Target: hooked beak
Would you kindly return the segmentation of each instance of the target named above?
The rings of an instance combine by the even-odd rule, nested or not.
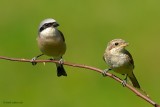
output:
[[[54,22],[53,25],[53,27],[58,27],[60,25],[56,22]]]

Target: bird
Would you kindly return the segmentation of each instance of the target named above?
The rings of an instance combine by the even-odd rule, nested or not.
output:
[[[140,90],[140,86],[133,72],[134,68],[134,62],[132,56],[129,52],[130,51],[128,51],[124,48],[130,44],[125,41],[126,40],[120,39],[115,39],[111,40],[108,44],[106,49],[105,50],[103,57],[104,61],[106,62],[109,67],[110,68],[106,70],[105,69],[103,74],[104,74],[110,70],[112,70],[117,73],[124,75],[126,75],[126,76],[122,84],[124,83],[124,85],[125,85],[127,81],[127,77],[129,77],[129,79],[130,79],[132,83],[135,88],[139,88]]]
[[[33,58],[32,59],[32,65],[36,65],[36,62],[34,62],[37,58],[43,55],[46,55],[53,58],[50,59],[55,60],[59,60],[60,63],[56,63],[57,71],[57,75],[58,77],[63,76],[67,76],[67,74],[62,64],[63,62],[62,56],[65,54],[66,50],[66,46],[65,39],[63,33],[59,30],[57,28],[59,25],[57,21],[55,19],[51,18],[46,18],[48,19],[44,19],[40,24],[38,30],[38,35],[37,40],[39,49],[43,53]]]

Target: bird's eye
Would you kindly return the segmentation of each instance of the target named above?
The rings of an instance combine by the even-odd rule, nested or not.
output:
[[[46,26],[49,27],[50,23],[47,23]]]
[[[52,25],[52,23],[46,23],[45,26],[47,27],[51,27]]]
[[[116,46],[120,44],[116,42],[115,45]]]
[[[48,23],[45,23],[47,24],[43,24],[46,26],[48,26]]]

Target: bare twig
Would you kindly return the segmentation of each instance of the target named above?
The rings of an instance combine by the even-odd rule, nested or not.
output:
[[[125,86],[138,96],[149,103],[155,107],[160,107],[160,105],[159,105],[152,100],[148,97],[140,92],[130,85],[129,84],[125,84],[127,85]],[[78,64],[67,62],[63,62],[63,66],[64,65],[75,67],[88,69],[101,73],[103,73],[103,70],[100,69],[95,67],[89,66],[82,64]],[[12,61],[23,62],[32,62],[32,60],[28,59],[13,58],[6,57],[2,56],[0,56],[0,59],[8,60]],[[106,75],[111,78],[117,81],[118,82],[122,83],[123,81],[123,80],[110,73],[107,72]],[[49,62],[52,63],[50,62],[55,63],[60,63],[59,61],[53,60],[36,60],[33,62],[41,63],[45,63],[43,62],[47,63]]]

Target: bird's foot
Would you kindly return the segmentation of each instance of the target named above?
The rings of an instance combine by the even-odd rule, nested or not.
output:
[[[36,65],[38,63],[34,61],[38,59],[36,58],[38,58],[44,55],[45,54],[41,54],[31,59],[31,61],[32,65]]]
[[[64,62],[62,58],[59,60],[59,64],[61,64],[61,66]]]
[[[36,57],[35,57],[31,59],[31,62],[33,66],[34,66],[38,63],[34,61],[38,58]]]
[[[102,74],[104,77],[108,75],[105,74],[112,69],[106,69],[104,70],[103,70]]]
[[[62,65],[64,62],[62,58],[57,62]],[[57,59],[51,58],[48,60],[55,60]]]
[[[125,87],[127,83],[126,79],[125,81],[124,79],[121,83],[123,87]]]
[[[126,76],[124,80],[123,80],[121,84],[122,84],[123,87],[125,87],[127,83],[127,75],[128,77],[127,73]]]

